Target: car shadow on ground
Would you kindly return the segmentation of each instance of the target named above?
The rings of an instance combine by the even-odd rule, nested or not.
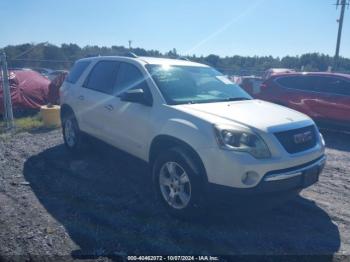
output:
[[[324,138],[327,148],[334,149],[342,151],[350,152],[350,132],[347,132],[339,130],[332,129],[328,129],[322,128],[324,129],[319,129],[322,134]]]
[[[71,254],[76,255],[83,255],[144,254],[237,254],[241,255],[282,254],[300,255],[311,254],[325,255],[323,259],[330,260],[341,244],[337,226],[333,224],[328,214],[312,201],[301,197],[296,197],[282,206],[268,211],[260,212],[255,215],[236,215],[242,211],[235,206],[229,205],[224,207],[211,209],[201,217],[191,221],[182,221],[169,216],[155,204],[148,167],[145,163],[105,145],[91,147],[90,152],[80,157],[73,157],[62,144],[49,149],[27,160],[24,167],[24,175],[39,200],[49,213],[64,226],[71,238],[80,248]]]

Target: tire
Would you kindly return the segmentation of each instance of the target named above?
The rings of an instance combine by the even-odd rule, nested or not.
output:
[[[64,143],[68,150],[72,152],[73,153],[81,153],[84,147],[84,136],[82,132],[80,130],[76,119],[73,112],[66,112],[62,117],[62,131],[63,135]]]
[[[156,159],[153,166],[152,173],[154,186],[158,203],[168,212],[172,215],[182,218],[191,218],[200,214],[200,212],[204,206],[202,181],[199,167],[186,151],[180,148],[173,148],[159,154]]]

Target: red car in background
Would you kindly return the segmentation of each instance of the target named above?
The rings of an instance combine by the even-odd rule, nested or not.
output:
[[[281,74],[275,74],[263,82],[257,93],[251,95],[256,98],[279,104],[296,110],[304,113],[310,116],[320,125],[328,125],[350,128],[350,75],[331,73],[285,73]]]
[[[33,70],[9,70],[9,81],[13,110],[16,113],[31,112],[35,112],[39,110],[41,106],[49,103],[54,104],[59,104],[59,89],[63,82],[68,72],[60,72],[56,78],[51,81],[37,72]],[[4,103],[2,83],[0,74],[0,119],[4,109]]]

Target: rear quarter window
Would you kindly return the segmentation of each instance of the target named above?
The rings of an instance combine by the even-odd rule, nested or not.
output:
[[[78,80],[82,74],[88,66],[91,63],[88,61],[82,61],[80,62],[76,62],[73,67],[70,71],[67,77],[66,81],[70,83],[75,84]]]
[[[307,79],[303,76],[288,76],[284,77],[280,77],[275,80],[279,85],[285,88],[301,90],[307,91],[311,91],[312,89],[312,87]]]
[[[318,89],[321,92],[333,94],[338,95],[343,95],[350,96],[350,82],[342,79],[341,78],[331,77],[323,77],[322,82],[322,83]]]

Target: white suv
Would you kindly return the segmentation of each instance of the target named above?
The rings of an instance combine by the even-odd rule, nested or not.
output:
[[[325,146],[324,141],[313,121],[305,115],[287,108],[267,102],[252,99],[248,94],[216,70],[206,65],[183,60],[142,57],[97,57],[78,60],[61,88],[61,112],[64,140],[67,147],[74,152],[82,148],[86,134],[99,139],[147,162],[151,165],[155,188],[159,198],[166,208],[176,214],[186,214],[194,210],[211,190],[227,190],[240,193],[258,194],[272,192],[297,191],[316,183],[325,163]]]

